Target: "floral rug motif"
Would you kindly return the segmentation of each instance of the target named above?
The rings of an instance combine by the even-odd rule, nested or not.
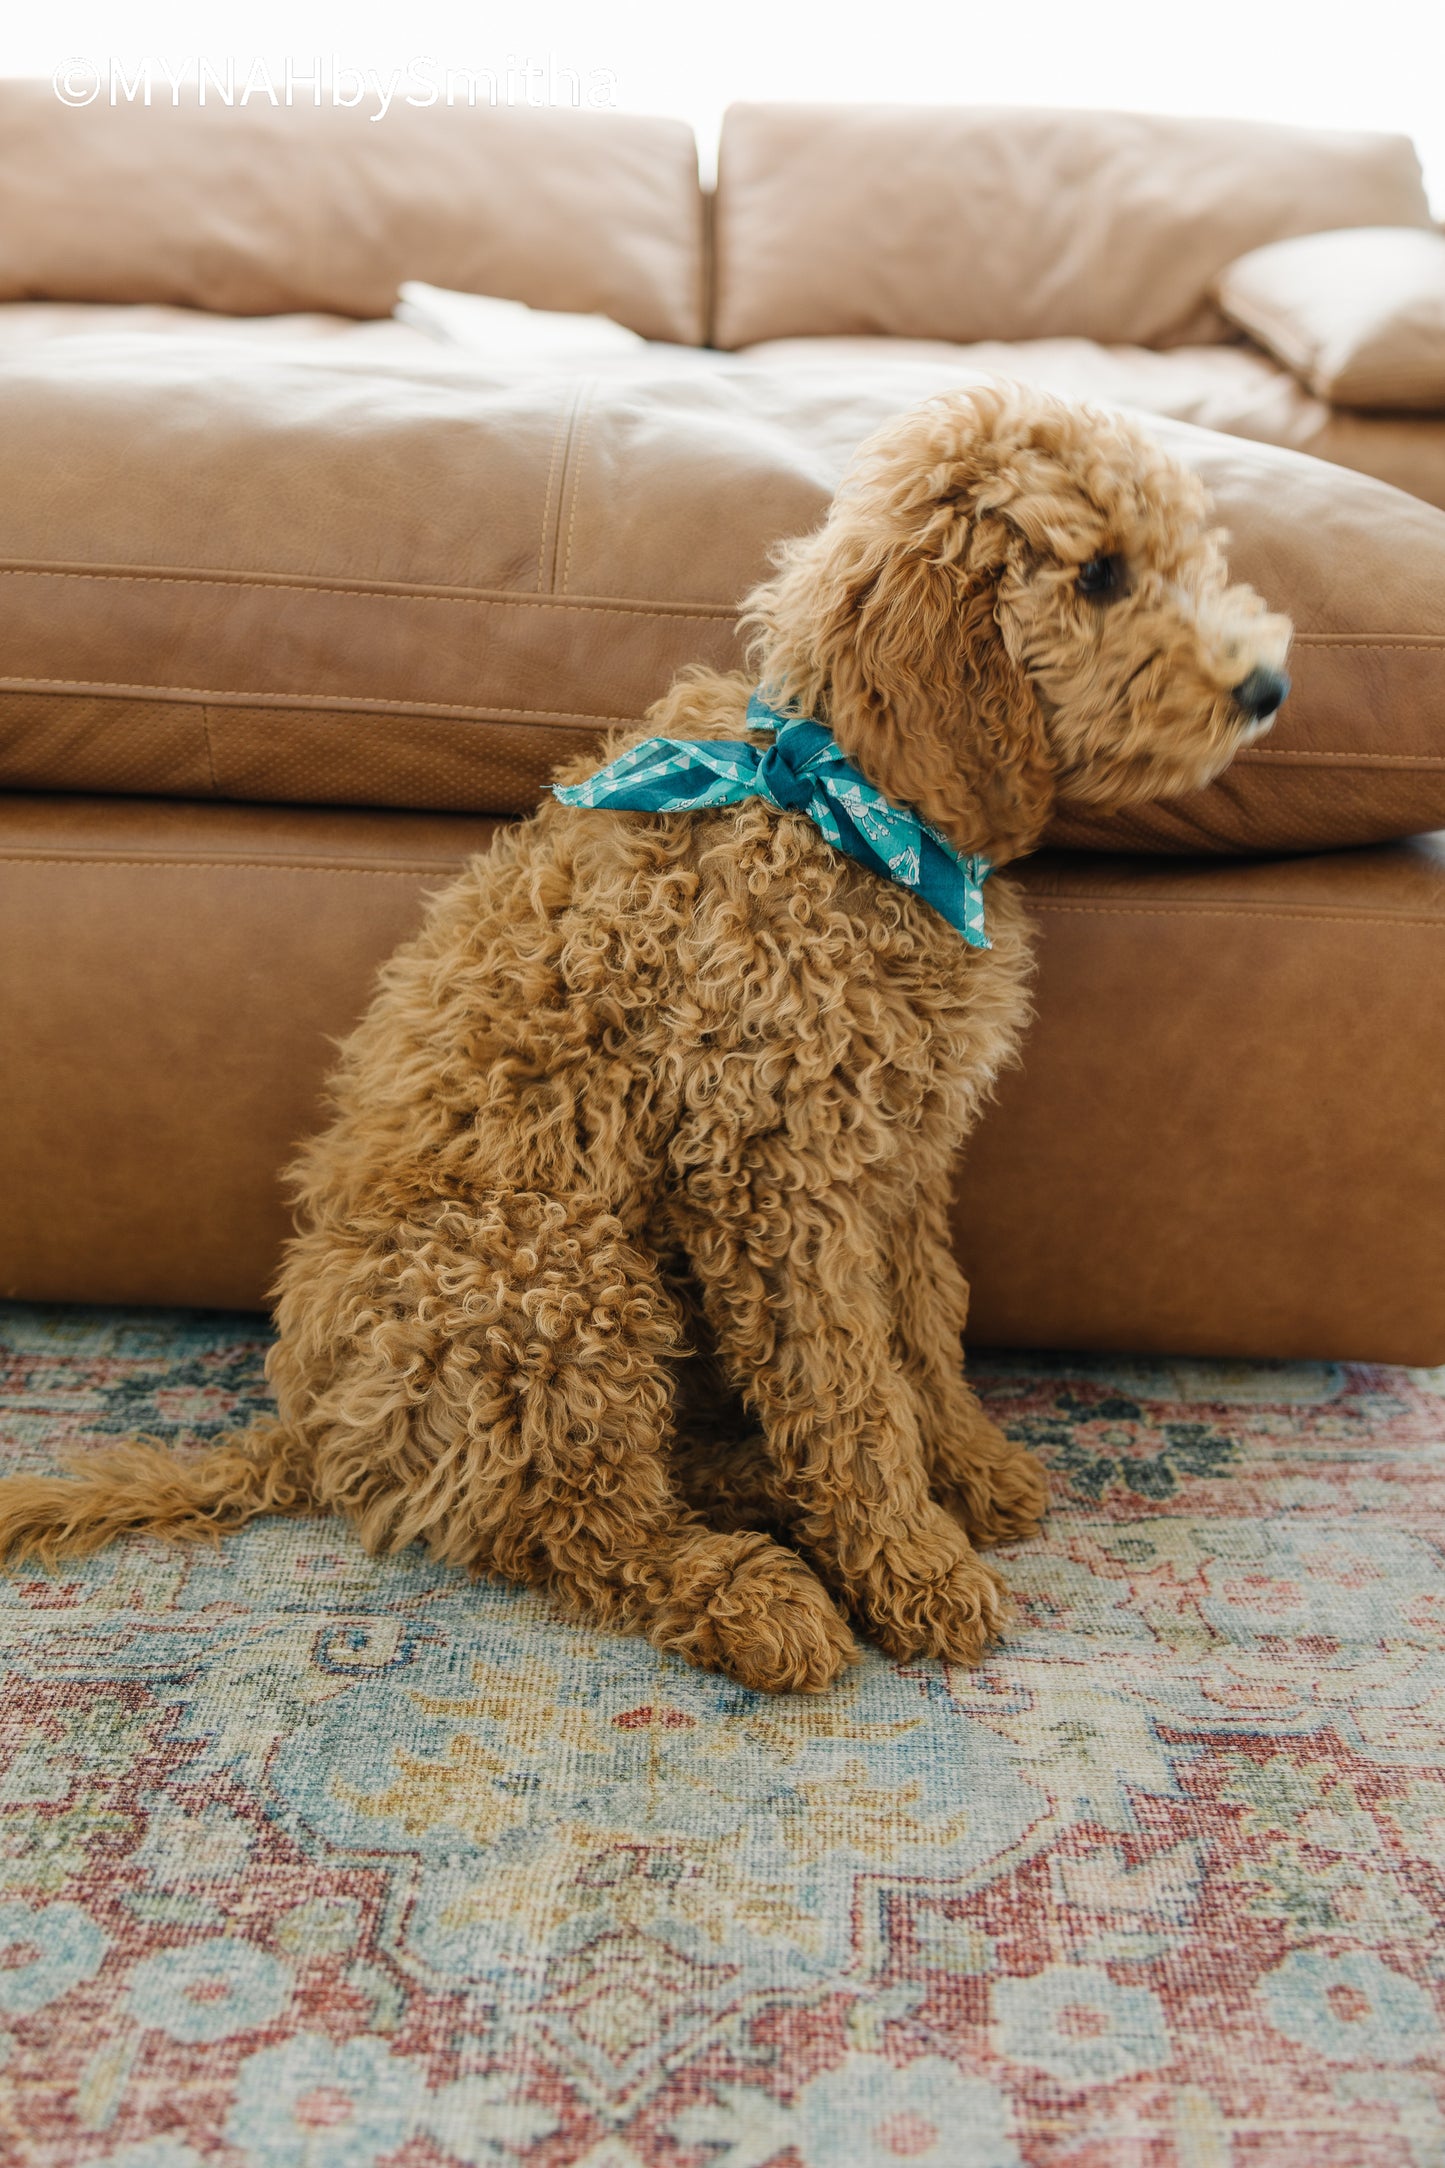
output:
[[[0,1576],[6,1678],[0,1733],[0,2160],[15,2168],[953,2168],[1438,2168],[1445,2161],[1444,1372],[996,1356],[973,1365],[992,1412],[1051,1462],[1056,1505],[1042,1537],[1004,1557],[1020,1613],[1014,1636],[977,1672],[868,1657],[823,1698],[770,1701],[618,1638],[556,1622],[534,1596],[461,1580],[417,1555],[372,1562],[337,1522],[260,1522],[210,1554],[135,1539],[62,1574]],[[11,1467],[140,1430],[194,1445],[263,1409],[264,1328],[254,1318],[0,1308],[0,1442]]]

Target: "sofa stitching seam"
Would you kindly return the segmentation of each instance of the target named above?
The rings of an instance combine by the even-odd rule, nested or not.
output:
[[[574,539],[588,435],[593,417],[593,398],[595,386],[590,383],[586,388],[586,406],[576,438],[566,545],[558,591],[565,595],[570,585]]]
[[[1038,891],[1026,892],[1026,907],[1088,915],[1116,915],[1233,918],[1256,922],[1264,918],[1323,925],[1378,926],[1418,926],[1445,932],[1445,913],[1438,917],[1384,912],[1367,914],[1345,908],[1337,912],[1306,911],[1285,905],[1264,902],[1251,906],[1199,905],[1182,899],[1176,902],[1086,902],[1061,899]]]
[[[210,782],[212,795],[220,798],[221,793],[217,775],[207,704],[198,702],[199,710],[201,735]]]
[[[518,707],[468,711],[456,702],[393,701],[367,695],[320,695],[286,692],[219,699],[215,690],[98,680],[71,681],[42,677],[29,678],[12,675],[0,680],[0,696],[7,690],[28,686],[51,687],[61,693],[94,691],[178,698],[235,707],[245,712],[267,712],[273,707],[295,706],[317,715],[363,712],[385,718],[430,709],[461,722],[494,722],[524,727],[533,722],[624,725],[641,720],[638,716],[576,711],[527,710]],[[312,705],[324,701],[335,705]]]
[[[68,855],[30,853],[0,847],[0,866],[19,865],[54,867],[99,866],[153,870],[254,870],[285,873],[322,873],[351,877],[416,879],[419,874],[453,875],[465,862],[465,857],[411,866],[388,867],[354,866],[325,862],[146,857],[121,854],[79,853]]]
[[[396,867],[355,866],[315,861],[239,860],[220,858],[141,857],[128,855],[28,853],[0,848],[0,865],[65,866],[87,865],[152,870],[262,871],[278,873],[318,873],[346,877],[415,879],[428,874],[453,875],[466,863],[466,854],[443,861]],[[1363,926],[1418,926],[1445,932],[1445,919],[1398,913],[1309,912],[1263,903],[1251,907],[1199,905],[1181,899],[1178,903],[1080,902],[1028,891],[1025,898],[1028,909],[1050,909],[1084,915],[1113,915],[1236,918],[1257,922],[1262,918],[1283,919],[1293,923]]]
[[[235,575],[203,569],[165,573],[62,565],[11,565],[0,565],[0,577],[125,581],[134,584],[213,585],[217,587],[309,593],[385,600],[450,602],[495,608],[547,607],[589,610],[604,614],[636,614],[683,618],[736,618],[739,605],[727,602],[680,605],[644,598],[616,598],[606,601],[555,589],[541,593],[518,592],[457,591],[420,585],[316,582],[280,574]],[[1388,648],[1426,652],[1445,651],[1445,635],[1383,635],[1361,638],[1296,632],[1292,645],[1367,652]],[[571,525],[575,522],[576,490],[574,485],[569,532],[568,568],[570,564]],[[582,433],[590,426],[590,412]]]
[[[726,620],[736,618],[739,606],[727,602],[675,605],[642,598],[597,599],[549,591],[540,595],[526,591],[502,593],[452,591],[436,588],[325,584],[279,576],[218,576],[208,573],[144,573],[56,566],[0,566],[0,577],[33,577],[120,581],[141,584],[208,585],[265,592],[270,590],[340,596],[369,600],[432,601],[494,608],[531,607],[570,609],[606,614]]]
[[[1248,764],[1269,761],[1329,762],[1357,766],[1445,766],[1445,756],[1422,753],[1397,754],[1346,749],[1283,748],[1248,748],[1241,757]]]
[[[540,595],[546,591],[545,566],[547,544],[551,519],[552,495],[559,453],[565,436],[569,433],[572,412],[575,408],[576,395],[574,391],[571,402],[563,404],[559,411],[553,438],[547,476],[537,557],[536,591]]]

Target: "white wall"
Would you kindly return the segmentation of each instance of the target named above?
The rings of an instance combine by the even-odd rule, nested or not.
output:
[[[628,109],[677,113],[693,120],[707,147],[723,107],[732,99],[859,99],[1097,105],[1396,129],[1416,137],[1438,209],[1445,210],[1445,0],[1150,0],[871,0],[871,4],[803,5],[797,0],[641,0],[634,4],[477,4],[477,0],[51,0],[45,7],[0,4],[0,73],[49,75],[67,56],[124,60],[264,59],[272,68],[319,53],[352,67],[400,68],[420,53],[445,66],[491,69],[501,80],[510,60],[573,69],[586,81],[608,70],[608,100]]]

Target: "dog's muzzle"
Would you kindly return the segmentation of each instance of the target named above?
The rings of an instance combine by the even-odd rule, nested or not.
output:
[[[1290,692],[1290,680],[1283,672],[1264,668],[1256,668],[1233,690],[1231,696],[1248,720],[1245,742],[1250,744],[1270,730],[1277,711]]]

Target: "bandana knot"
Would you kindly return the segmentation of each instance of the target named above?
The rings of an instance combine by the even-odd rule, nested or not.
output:
[[[951,924],[971,947],[990,947],[984,925],[983,885],[992,867],[985,856],[960,857],[941,834],[910,810],[891,804],[846,757],[828,730],[816,720],[787,717],[755,692],[746,713],[748,727],[773,733],[773,742],[763,749],[746,742],[654,738],[632,747],[579,785],[553,787],[556,799],[569,806],[662,812],[705,809],[759,797],[779,809],[804,813],[832,845],[865,867],[915,892]]]

